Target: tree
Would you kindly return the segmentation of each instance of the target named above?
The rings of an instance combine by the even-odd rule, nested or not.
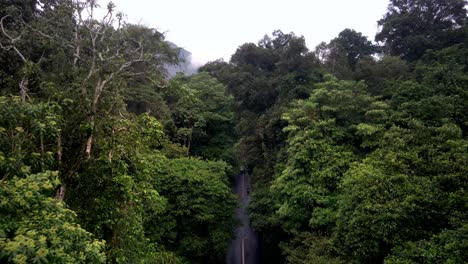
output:
[[[229,161],[233,165],[233,156],[232,149],[237,136],[234,126],[234,114],[232,110],[233,98],[227,94],[226,87],[221,83],[205,72],[189,77],[186,83],[189,89],[195,91],[193,95],[199,99],[201,113],[201,117],[204,125],[195,127],[192,134],[192,145],[191,154],[213,160],[220,160]],[[174,111],[180,111],[179,106]]]
[[[0,210],[1,214],[0,221],[0,262],[5,263],[106,263],[106,257],[104,253],[105,241],[96,240],[93,235],[82,228],[77,222],[76,213],[68,209],[65,205],[54,200],[53,195],[59,183],[57,172],[46,171],[38,174],[29,174],[24,177],[13,177],[10,181],[0,181]]]
[[[287,263],[292,264],[307,264],[311,263],[320,264],[341,264],[345,262],[334,256],[332,251],[329,245],[329,239],[326,237],[307,232],[302,232],[295,236],[292,240],[287,243],[282,243],[281,247],[283,251],[287,256]]]
[[[202,73],[202,72],[206,72],[217,79],[222,83],[224,84],[228,83],[229,78],[233,78],[232,77],[230,73],[232,65],[231,65],[227,62],[226,62],[222,59],[217,59],[219,60],[211,61],[209,62],[199,68],[199,72]]]
[[[467,12],[465,7],[467,2],[464,0],[405,0],[403,1],[391,0],[387,12],[384,16],[378,23],[381,28],[375,37],[376,41],[382,42],[386,53],[393,56],[399,56],[410,61],[418,60],[428,49],[436,50],[456,44],[466,42],[466,22]]]
[[[236,148],[238,154],[248,161],[247,167],[252,170],[255,165],[258,169],[253,177],[264,178],[269,178],[275,162],[275,156],[274,152],[282,147],[284,140],[284,135],[281,130],[284,125],[281,116],[285,105],[292,100],[299,98],[305,98],[309,95],[311,87],[307,84],[321,79],[321,71],[319,63],[313,54],[308,51],[303,37],[299,37],[292,33],[286,34],[278,30],[273,32],[272,36],[266,36],[256,44],[247,43],[239,47],[232,57],[229,65],[214,67],[219,70],[211,70],[215,76],[223,76],[221,81],[225,83],[228,91],[234,98],[234,110],[238,113],[239,123],[238,127],[241,138]],[[230,74],[226,74],[228,68]]]
[[[135,260],[151,260],[151,252],[166,253],[165,249],[155,243],[156,237],[151,239],[146,236],[144,224],[145,218],[161,214],[165,209],[165,198],[160,195],[152,184],[153,179],[156,173],[151,169],[150,159],[163,148],[164,137],[162,125],[152,117],[145,115],[125,118],[120,117],[108,118],[99,122],[96,130],[95,139],[94,157],[86,162],[85,166],[80,166],[77,172],[79,179],[74,179],[70,182],[67,195],[64,200],[68,204],[76,211],[82,224],[85,228],[106,241],[108,246],[106,253],[109,259],[118,263],[125,263]]]
[[[73,26],[72,15],[74,11],[73,4],[69,1],[62,2],[50,1],[24,1],[24,3],[18,3],[15,1],[6,5],[0,14],[0,48],[4,53],[4,57],[10,66],[2,69],[3,72],[18,83],[19,93],[24,102],[29,97],[31,92],[36,94],[39,89],[40,66],[44,66],[56,69],[61,66],[61,70],[68,69],[67,59],[71,57],[71,53],[67,51],[69,49],[68,45],[72,36]],[[51,56],[55,57],[55,65],[48,60]],[[61,30],[54,30],[58,25],[61,25]]]
[[[63,128],[62,108],[57,104],[52,102],[38,102],[34,100],[23,102],[19,96],[14,97],[0,97],[0,158],[0,172],[3,180],[8,180],[15,176],[21,177],[31,173],[39,173],[46,170],[57,170],[61,164],[63,150],[61,140],[61,131]],[[28,170],[24,171],[25,166]]]
[[[149,217],[146,222],[148,235],[157,239],[155,242],[162,244],[178,253],[192,263],[221,263],[225,255],[225,251],[232,237],[232,231],[234,226],[233,211],[236,204],[235,198],[230,189],[226,172],[228,168],[227,164],[223,162],[204,161],[194,158],[182,158],[170,160],[155,156],[151,167],[154,171],[153,185],[161,195],[167,198],[167,208],[163,214]]]
[[[227,83],[228,91],[232,93],[236,102],[239,102],[238,107],[257,113],[262,113],[266,111],[279,101],[284,102],[297,98],[304,98],[308,96],[308,91],[304,91],[304,85],[311,81],[317,81],[321,78],[317,60],[308,50],[305,44],[305,38],[297,36],[293,33],[286,34],[278,30],[273,32],[272,37],[266,36],[259,41],[258,45],[251,43],[247,43],[239,47],[231,59],[231,63],[234,67],[232,74],[232,78],[228,78],[231,82]]]
[[[437,207],[437,203],[433,200],[438,194],[430,180],[423,177],[417,177],[407,174],[393,173],[385,164],[386,160],[382,162],[372,158],[365,159],[360,165],[352,167],[345,177],[341,186],[344,195],[340,199],[339,211],[337,217],[337,226],[334,234],[335,244],[344,258],[348,258],[353,263],[380,263],[390,252],[392,248],[405,241],[416,239],[426,235],[428,230],[436,225],[438,216],[433,213]]]
[[[140,62],[133,64],[132,69],[133,73],[123,80],[123,92],[128,111],[138,114],[149,113],[164,124],[170,122],[171,116],[170,110],[162,95],[168,87],[165,65],[177,64],[176,50],[171,48],[170,44],[164,40],[165,36],[156,30],[139,25],[132,25],[130,24],[126,26],[126,33],[131,40],[139,40],[147,53],[147,57],[145,61]]]
[[[338,37],[330,41],[329,45],[331,49],[338,49],[343,51],[344,55],[347,59],[347,63],[354,72],[356,64],[359,60],[378,52],[377,51],[376,47],[361,33],[351,29],[345,29],[339,33]]]
[[[466,64],[460,55],[466,52],[459,44],[436,52],[428,52],[416,65],[416,69],[413,73],[416,80],[392,81],[385,92],[387,100],[374,105],[365,115],[367,121],[357,126],[357,135],[362,137],[361,148],[369,153],[361,163],[355,165],[346,173],[341,186],[343,195],[339,200],[339,212],[334,244],[345,258],[358,263],[367,262],[381,262],[386,259],[395,263],[417,263],[450,261],[446,251],[453,252],[456,260],[460,247],[452,247],[446,235],[452,234],[454,242],[464,235],[463,225],[468,211],[464,204],[466,193],[466,169],[462,164],[466,163],[466,155],[462,154],[467,145],[466,136],[463,132],[464,111],[458,110],[464,107],[461,98],[467,97],[458,87],[467,81],[463,77]]]
[[[326,76],[326,82],[318,84],[309,99],[295,102],[284,116],[289,125],[284,129],[288,134],[288,143],[286,148],[287,160],[284,168],[273,182],[271,188],[277,194],[280,207],[277,212],[282,227],[288,232],[292,233],[305,231],[311,228],[324,234],[330,234],[336,220],[335,215],[336,211],[337,189],[344,174],[348,169],[351,163],[359,159],[355,144],[357,140],[353,134],[353,127],[363,120],[365,111],[369,108],[374,99],[366,93],[364,84],[350,81],[339,81],[331,76]]]
[[[463,263],[468,257],[467,253],[468,245],[467,239],[468,235],[468,227],[466,224],[457,230],[445,230],[427,240],[422,240],[415,242],[408,242],[394,250],[394,253],[385,260],[386,263],[394,264],[423,263],[427,264],[432,263]]]
[[[240,138],[235,147],[234,152],[239,162],[251,173],[253,182],[256,186],[253,192],[267,187],[272,179],[278,159],[278,154],[285,144],[285,135],[282,130],[286,123],[281,117],[290,102],[296,99],[306,99],[314,86],[310,84],[322,80],[322,70],[319,62],[311,52],[306,47],[304,38],[293,33],[284,33],[278,30],[273,32],[271,36],[266,36],[257,43],[245,43],[238,48],[228,64],[221,62],[211,63],[200,69],[207,71],[213,76],[226,85],[228,93],[233,96],[234,106],[237,128]],[[264,233],[260,234],[266,249],[277,252],[275,261],[280,258],[276,234],[284,233],[276,226],[267,224],[261,229]],[[262,192],[258,195],[254,195],[257,204],[268,203],[269,199],[268,192]],[[268,215],[261,215],[269,210],[262,210],[257,219],[262,222]]]
[[[146,215],[155,216],[164,209],[164,199],[160,197],[148,180],[153,176],[146,168],[148,164],[140,162],[150,153],[162,151],[171,144],[164,138],[161,124],[148,116],[135,117],[126,111],[124,88],[138,84],[144,86],[161,86],[164,74],[162,66],[171,56],[162,35],[155,30],[123,23],[121,14],[114,14],[115,5],[109,4],[103,16],[98,21],[94,15],[98,7],[95,1],[39,1],[32,12],[37,12],[31,17],[25,18],[21,9],[26,5],[9,5],[1,19],[1,59],[6,61],[1,74],[8,76],[2,85],[11,85],[2,90],[9,94],[18,93],[16,83],[20,83],[20,97],[1,97],[0,152],[0,168],[3,180],[13,183],[13,175],[23,179],[31,173],[44,173],[48,170],[57,170],[61,185],[54,184],[52,188],[57,188],[56,201],[67,203],[77,214],[76,218],[80,225],[106,241],[106,253],[108,261],[126,264],[129,260],[147,262],[155,259],[169,259],[177,262],[177,257],[145,236],[143,222]],[[39,228],[45,230],[49,222],[35,219]],[[54,191],[46,191],[47,200],[54,200]],[[77,232],[77,236],[84,244],[88,237]],[[8,198],[2,193],[2,201]]]
[[[345,29],[339,33],[339,35],[328,43],[323,42],[316,47],[315,51],[315,55],[324,65],[328,72],[341,79],[353,79],[353,73],[356,69],[356,64],[361,60],[369,57],[378,51],[376,46],[371,43],[366,37],[352,29]]]
[[[384,96],[386,99],[392,95],[386,93],[386,87],[393,81],[407,79],[411,73],[407,62],[399,57],[391,56],[385,56],[379,60],[369,57],[362,59],[356,64],[356,68],[354,74],[354,78],[357,80],[364,80],[368,87],[368,91],[373,95]]]

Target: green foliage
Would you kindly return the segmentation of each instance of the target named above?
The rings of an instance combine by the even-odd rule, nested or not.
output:
[[[440,242],[439,236],[444,237],[444,230],[459,230],[466,222],[467,213],[466,200],[466,149],[466,91],[460,88],[466,86],[466,73],[465,46],[456,45],[436,52],[428,52],[410,73],[406,61],[393,57],[387,57],[379,61],[359,61],[356,68],[362,73],[366,62],[371,67],[366,78],[369,88],[361,82],[339,81],[325,75],[326,82],[314,86],[309,99],[293,103],[283,116],[288,124],[284,130],[288,135],[286,148],[283,153],[282,162],[275,166],[279,168],[268,192],[260,191],[257,197],[254,193],[251,211],[254,228],[274,233],[274,229],[280,227],[290,235],[280,238],[282,250],[288,261],[301,263],[303,259],[312,262],[340,261],[337,257],[351,263],[380,263],[394,252],[390,259],[396,263],[443,262],[459,258],[462,247],[453,247],[454,258],[450,258],[444,251],[452,252],[448,243]],[[304,238],[304,233],[318,233],[320,237]],[[390,65],[390,71],[385,72],[384,65]],[[318,247],[322,240],[330,241]],[[297,241],[310,241],[303,244]]]
[[[292,99],[303,98],[307,97],[309,91],[304,86],[310,82],[320,80],[320,71],[318,62],[311,52],[310,53],[305,45],[305,38],[297,36],[293,33],[286,34],[278,30],[273,32],[273,39],[266,35],[257,45],[250,43],[240,46],[231,59],[231,64],[234,66],[230,74],[236,78],[227,78],[226,83],[229,91],[233,94],[238,110],[243,111],[247,110],[256,113],[262,113],[273,106],[278,101],[285,103]]]
[[[378,261],[388,254],[390,249],[406,241],[426,236],[430,228],[435,228],[441,213],[434,213],[438,208],[437,202],[433,200],[438,194],[430,180],[425,178],[393,173],[385,168],[385,163],[380,161],[375,164],[370,159],[366,159],[362,164],[352,167],[347,173],[341,186],[343,192],[340,198],[339,210],[337,218],[337,227],[334,233],[335,239],[334,243],[342,254],[357,263],[369,261]]]
[[[234,114],[231,108],[233,103],[231,96],[226,95],[226,90],[224,85],[206,73],[201,73],[190,77],[186,77],[179,75],[172,79],[170,83],[170,89],[166,90],[164,94],[165,99],[169,104],[173,118],[173,126],[168,126],[169,133],[173,135],[174,139],[184,145],[191,154],[213,160],[223,160],[234,164],[232,149],[234,143],[237,136],[234,129]]]
[[[61,114],[61,107],[54,103],[37,103],[33,101],[23,103],[19,97],[0,97],[0,174],[3,175],[3,179],[8,179],[14,176],[24,176],[31,171],[34,173],[49,169],[55,169],[57,166],[55,155],[58,149],[57,140],[61,133],[61,128],[63,120]],[[26,171],[22,170],[26,166],[30,169]]]
[[[408,63],[400,58],[398,57],[386,56],[376,61],[373,57],[368,57],[358,61],[356,67],[354,74],[354,79],[359,80],[364,80],[368,87],[368,91],[373,95],[388,97],[392,95],[385,93],[386,87],[396,80],[407,79],[410,75]]]
[[[423,240],[415,242],[408,242],[399,247],[394,250],[394,253],[385,260],[386,263],[394,264],[431,263],[443,263],[447,264],[452,263],[464,263],[468,257],[468,227],[466,224],[457,230],[445,230],[427,240]]]
[[[353,166],[347,173],[341,185],[343,195],[340,199],[339,216],[334,234],[335,244],[342,255],[357,263],[365,261],[381,261],[395,249],[417,245],[413,241],[437,236],[444,228],[449,230],[458,229],[462,224],[467,211],[462,198],[466,185],[466,168],[461,164],[466,164],[466,137],[462,131],[464,116],[459,115],[461,110],[456,110],[464,107],[461,98],[466,98],[464,92],[457,87],[464,81],[461,64],[450,55],[462,51],[452,46],[452,48],[438,52],[435,61],[427,59],[418,65],[415,72],[421,81],[396,81],[389,83],[386,93],[391,98],[385,103],[375,104],[366,114],[366,122],[358,125],[358,135],[362,136],[362,147],[372,151],[362,163]],[[444,81],[439,74],[442,69],[452,81]],[[444,249],[434,246],[434,255],[444,254]],[[408,254],[420,254],[415,251],[404,251]],[[422,242],[418,242],[421,247],[426,247]],[[420,72],[421,66],[425,72]]]
[[[214,188],[207,191],[211,204],[206,203],[201,192],[185,198],[189,200],[200,195],[199,205],[208,208],[195,216],[185,215],[183,223],[172,225],[178,216],[169,214],[175,208],[172,194],[183,182],[158,186],[164,173],[154,167],[161,162],[186,155],[189,150],[206,158],[232,160],[229,150],[234,141],[230,97],[224,95],[225,87],[206,74],[174,82],[179,89],[166,89],[164,64],[176,63],[175,53],[157,30],[126,23],[120,13],[114,14],[115,7],[111,2],[107,7],[107,15],[101,20],[93,16],[98,6],[92,1],[33,1],[30,5],[13,2],[1,10],[2,20],[0,70],[2,92],[10,97],[0,97],[0,172],[5,185],[29,179],[29,174],[57,170],[61,185],[47,185],[48,196],[56,195],[57,204],[66,203],[77,215],[65,210],[56,228],[68,228],[76,238],[66,236],[61,240],[54,238],[54,243],[65,242],[63,259],[46,258],[37,260],[58,263],[96,263],[104,260],[103,247],[108,261],[116,263],[185,263],[193,257],[213,261],[222,259],[224,248],[231,237],[234,200],[231,196],[225,172],[229,166],[223,163],[211,163],[199,160],[189,161],[197,165],[185,177],[190,178],[193,172]],[[172,124],[178,125],[179,135],[191,141],[183,147],[163,133]],[[50,232],[51,220],[34,217],[37,233]],[[94,248],[84,249],[92,235],[74,226],[76,222],[107,243],[98,242]],[[54,244],[41,242],[41,250],[58,255],[63,250]],[[11,260],[18,254],[18,261],[32,262],[21,257],[21,250],[2,252],[2,258]],[[2,241],[9,242],[16,230],[2,231]],[[2,211],[0,216],[26,218],[23,214]],[[30,191],[36,193],[34,185],[27,185],[24,191],[30,196]],[[32,245],[33,249],[25,248],[31,256],[39,246]],[[7,193],[1,193],[2,202],[8,200]],[[177,237],[177,242],[164,240],[172,236]],[[82,250],[81,255],[74,256],[72,251]],[[20,236],[30,231],[19,228]],[[12,97],[19,89],[21,98]],[[133,116],[127,110],[133,112],[145,115]],[[72,240],[77,248],[68,248]],[[94,259],[87,255],[87,251],[96,255]],[[181,230],[192,226],[195,231]],[[164,190],[166,196],[161,195],[157,190]],[[13,42],[11,36],[21,36]],[[46,197],[36,197],[38,203]],[[210,243],[202,241],[209,236]],[[216,253],[209,258],[209,251]],[[17,250],[9,246],[8,250]],[[191,146],[193,139],[197,142]]]
[[[289,133],[287,151],[288,158],[285,168],[271,185],[281,204],[278,210],[278,215],[284,228],[290,232],[305,230],[310,226],[315,229],[329,232],[335,220],[336,202],[336,190],[342,176],[347,170],[350,163],[358,159],[353,147],[355,126],[364,119],[364,113],[374,99],[365,93],[365,84],[348,81],[339,81],[326,75],[327,82],[318,84],[308,100],[295,102],[293,106],[283,117],[289,122],[285,130]]]
[[[266,36],[256,44],[247,43],[239,47],[231,59],[229,64],[218,61],[209,64],[201,68],[225,84],[229,93],[233,96],[238,131],[240,138],[236,145],[234,153],[241,164],[253,172],[252,177],[256,183],[271,181],[276,161],[276,154],[284,145],[285,134],[281,131],[286,123],[280,118],[291,100],[305,98],[309,95],[311,88],[309,84],[320,80],[322,74],[319,62],[312,53],[308,51],[303,37],[296,36],[293,32],[286,34],[277,29],[271,36]]]
[[[144,224],[146,217],[162,213],[165,207],[165,199],[159,195],[152,184],[153,172],[148,169],[151,165],[146,158],[162,146],[163,139],[162,125],[154,118],[147,115],[143,115],[130,119],[111,119],[97,127],[95,133],[95,152],[96,158],[87,162],[78,172],[80,183],[75,186],[72,185],[69,191],[70,195],[66,200],[76,210],[87,229],[105,239],[108,243],[108,257],[119,263],[132,263],[146,258],[147,254],[155,250],[151,240],[145,236]]]
[[[286,244],[287,243],[282,243],[281,247],[286,256],[287,263],[294,264],[307,264],[311,263],[322,264],[339,264],[346,263],[334,256],[331,250],[330,244],[329,240],[325,237],[306,232],[304,232],[296,235],[294,239]]]
[[[2,180],[0,184],[0,211],[1,215],[0,222],[0,259],[2,263],[105,263],[106,258],[104,252],[105,241],[95,240],[92,234],[83,229],[76,221],[76,215],[73,211],[66,209],[65,205],[53,199],[55,189],[60,182],[55,172],[46,171],[38,174],[30,174],[22,178],[15,177],[8,181]]]
[[[270,253],[262,260],[267,263],[462,263],[467,257],[467,176],[468,50],[466,44],[466,1],[413,0],[403,1],[391,0],[387,14],[378,23],[382,28],[375,38],[383,44],[383,57],[373,58],[378,49],[360,33],[346,28],[334,39],[309,52],[303,37],[277,30],[257,42],[240,45],[230,62],[214,61],[201,68],[202,73],[188,77],[179,75],[169,81],[165,79],[164,65],[177,63],[176,53],[158,30],[126,23],[110,2],[102,19],[94,16],[98,7],[95,1],[34,0],[30,1],[3,1],[0,5],[1,28],[0,41],[0,263],[222,263],[235,223],[234,217],[235,197],[231,193],[229,177],[238,163],[251,173],[252,191],[249,210],[253,227],[259,232],[261,251]]]
[[[234,114],[231,108],[233,101],[232,96],[227,96],[225,86],[212,77],[205,73],[200,73],[192,77],[187,85],[196,91],[203,105],[202,117],[205,126],[196,128],[193,132],[192,154],[210,159],[217,159],[233,162],[232,146],[237,136],[234,129]]]
[[[222,262],[227,247],[232,237],[231,233],[234,226],[233,211],[236,205],[235,198],[230,189],[226,173],[228,166],[223,162],[208,162],[193,158],[166,159],[156,156],[151,160],[155,175],[152,183],[160,194],[167,199],[167,207],[163,214],[151,216],[146,224],[151,237],[157,238],[157,242],[175,250],[179,254],[194,263],[217,263]]]
[[[353,73],[356,69],[356,65],[360,60],[365,59],[377,52],[377,48],[364,36],[362,34],[351,29],[345,29],[335,38],[331,40],[328,44],[323,42],[316,47],[315,51],[315,55],[321,60],[328,72],[336,76],[341,79],[352,79]]]
[[[405,59],[412,61],[419,59],[428,49],[436,50],[456,44],[466,42],[466,34],[465,29],[467,13],[465,0],[451,0],[447,1],[433,0],[413,0],[405,1],[391,0],[385,15],[378,23],[382,28],[376,36],[376,40],[384,43],[384,48],[387,53],[393,56],[399,56]]]

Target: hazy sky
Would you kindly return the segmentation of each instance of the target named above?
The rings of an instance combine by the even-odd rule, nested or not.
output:
[[[297,35],[304,35],[309,49],[313,50],[316,45],[323,41],[327,42],[338,35],[343,29],[348,28],[354,29],[373,40],[377,29],[377,22],[386,11],[389,0],[260,0],[112,0],[117,6],[117,10],[125,13],[129,21],[133,23],[140,23],[166,33],[166,38],[191,52],[194,61],[200,64],[222,58],[227,62],[239,46],[247,42],[257,43],[265,34],[270,34],[274,29],[279,29],[286,33],[293,31]],[[99,2],[103,7],[109,1],[101,0]]]

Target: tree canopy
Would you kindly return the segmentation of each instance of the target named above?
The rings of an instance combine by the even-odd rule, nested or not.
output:
[[[436,50],[456,44],[466,42],[466,0],[407,0],[403,1],[391,0],[387,12],[382,19],[377,22],[381,27],[380,31],[376,36],[376,41],[384,42],[384,48],[390,55],[402,57],[411,61],[418,59],[424,54],[427,49]]]
[[[468,48],[466,38],[466,0],[390,0],[387,12],[378,23],[380,27],[374,43],[354,29],[344,29],[334,38],[310,51],[303,36],[276,30],[254,43],[241,44],[229,61],[217,60],[203,65],[196,74],[168,76],[167,66],[180,64],[179,50],[159,30],[129,23],[112,2],[102,7],[95,1],[75,0],[33,0],[29,1],[1,1],[0,6],[0,263],[222,263],[237,226],[236,207],[241,211],[231,188],[235,174],[242,172],[250,176],[247,198],[250,223],[259,236],[260,261],[267,263],[324,263],[464,263],[468,257],[468,154],[468,77]]]

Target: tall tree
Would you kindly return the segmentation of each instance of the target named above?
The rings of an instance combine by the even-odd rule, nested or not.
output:
[[[381,28],[376,36],[375,40],[383,43],[385,52],[393,56],[398,56],[411,61],[418,59],[429,49],[440,49],[458,43],[466,43],[466,24],[467,12],[466,8],[467,0],[391,0],[385,15],[378,23]]]
[[[354,72],[356,64],[361,58],[362,60],[364,57],[372,55],[378,51],[375,45],[359,32],[352,29],[345,29],[339,33],[338,37],[337,37],[330,41],[330,49],[337,49],[342,51],[347,60],[348,64]]]
[[[378,51],[377,47],[375,45],[359,32],[352,29],[346,29],[341,31],[337,37],[331,40],[328,44],[324,42],[320,43],[315,49],[315,55],[322,63],[328,71],[330,73],[341,79],[354,79],[353,73],[356,69],[356,65],[359,61],[372,55]]]

